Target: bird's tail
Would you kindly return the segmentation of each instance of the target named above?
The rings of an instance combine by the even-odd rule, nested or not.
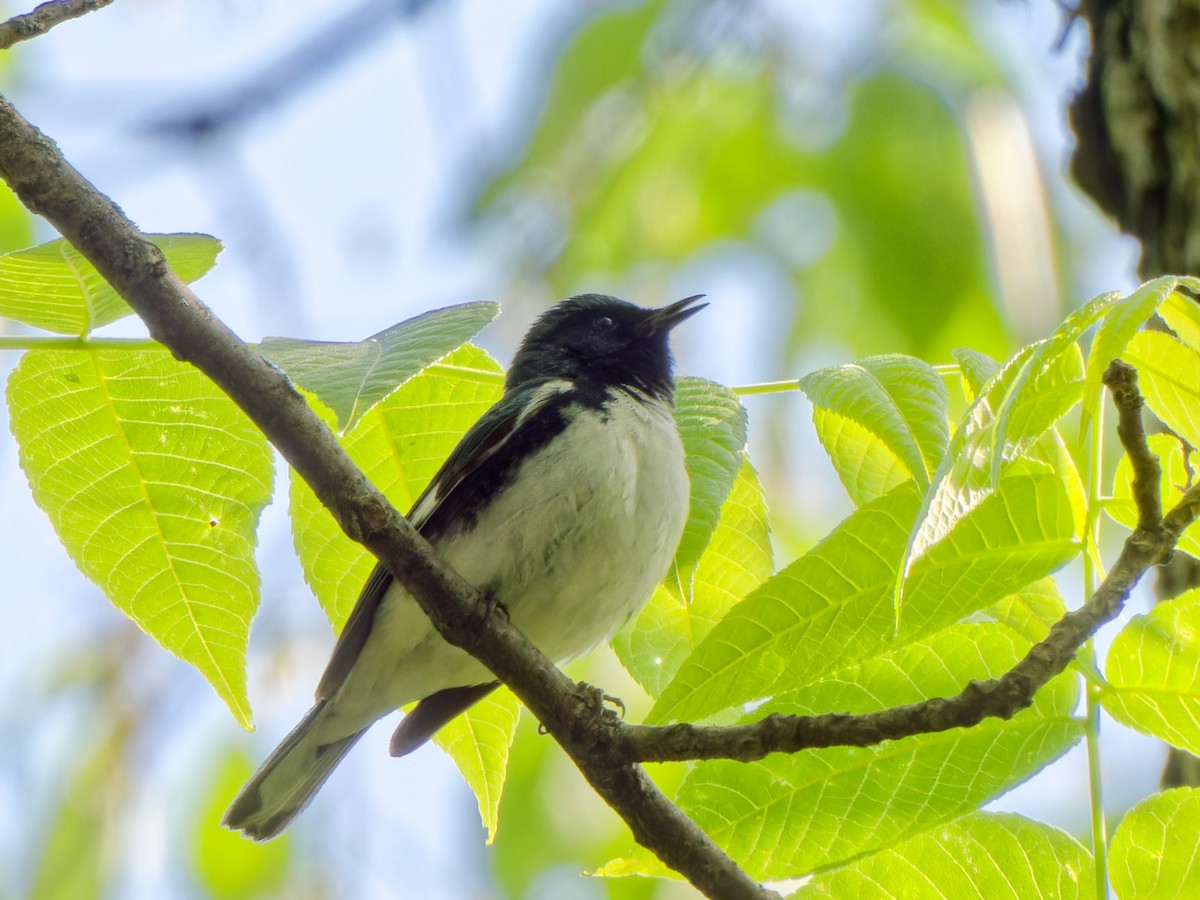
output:
[[[322,733],[328,714],[326,700],[317,702],[271,754],[234,800],[225,814],[222,824],[229,828],[241,831],[255,840],[267,840],[276,836],[304,809],[344,756],[362,735],[365,729],[331,741]]]

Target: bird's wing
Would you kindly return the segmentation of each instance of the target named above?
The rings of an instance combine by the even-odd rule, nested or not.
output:
[[[523,458],[524,452],[549,440],[565,423],[559,415],[548,417],[544,414],[561,404],[571,387],[569,381],[535,381],[510,390],[469,429],[414,504],[408,517],[413,527],[431,542],[486,502],[494,486],[514,473],[507,471],[512,459]],[[336,643],[329,662],[316,690],[316,700],[329,699],[341,687],[368,639],[379,604],[393,582],[393,576],[382,563],[377,563],[367,580]],[[515,453],[499,455],[500,450],[511,445]]]
[[[409,754],[425,743],[444,725],[499,687],[499,681],[485,684],[451,688],[436,692],[418,702],[414,708],[404,716],[393,735],[390,746],[391,755],[397,757]]]

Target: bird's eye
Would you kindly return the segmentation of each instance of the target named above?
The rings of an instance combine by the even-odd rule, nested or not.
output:
[[[597,319],[595,323],[598,328],[602,330],[606,330],[613,327],[613,321],[610,317],[602,316]]]

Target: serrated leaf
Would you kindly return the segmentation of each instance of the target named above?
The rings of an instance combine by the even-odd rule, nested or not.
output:
[[[1194,447],[1200,448],[1200,354],[1165,333],[1149,331],[1143,331],[1133,335],[1122,357],[1137,369],[1139,387],[1148,407],[1164,424]]]
[[[502,686],[435,733],[433,740],[452,759],[477,799],[482,822],[488,833],[487,843],[492,844],[498,828],[499,806],[504,786],[510,749],[520,715],[520,707],[516,698],[507,687]]]
[[[1110,307],[1112,295],[1104,295],[1074,312],[1048,339],[1023,347],[1001,368],[983,354],[957,350],[964,381],[974,400],[961,420],[924,497],[922,511],[912,532],[905,569],[947,534],[957,521],[981,503],[994,489],[1005,468],[1026,456],[1065,413],[1080,401],[1083,388],[1082,357],[1076,341]],[[897,618],[901,598],[897,591]]]
[[[271,496],[273,457],[264,438],[227,396],[198,371],[161,351],[30,351],[22,359],[7,385],[11,424],[31,490],[79,569],[102,589],[109,600],[163,646],[202,672],[244,727],[251,722],[244,674],[249,625],[259,601],[259,578],[254,558],[258,517]]]
[[[899,634],[895,629],[891,592],[920,500],[915,485],[909,482],[851,515],[815,548],[772,578],[731,611],[697,647],[659,698],[650,714],[649,721],[691,720],[799,687],[834,670],[932,632],[982,608],[1056,570],[1078,552],[1070,503],[1059,478],[1040,471],[1016,468],[1003,477],[1000,488],[959,523],[948,537],[913,566],[905,591],[909,599]]]
[[[1016,815],[978,812],[964,817],[835,870],[816,875],[791,897],[801,900],[824,897],[889,900],[900,895],[909,900],[1023,900],[1036,897],[1070,900],[1096,897],[1092,853],[1070,835],[1051,826]]]
[[[1109,852],[1109,876],[1113,891],[1118,900],[1132,900],[1136,898],[1176,898],[1200,896],[1200,856],[1196,853],[1200,842],[1200,790],[1193,788],[1178,788],[1156,794],[1142,801],[1126,814],[1113,836]]]
[[[1056,679],[1036,695],[1033,705],[1009,720],[988,719],[971,728],[919,735],[866,748],[843,747],[770,756],[753,764],[724,761],[697,764],[685,779],[674,800],[701,828],[757,879],[795,878],[814,870],[897,845],[918,832],[934,828],[971,811],[1037,772],[1083,737],[1083,723],[1071,717],[1079,695],[1077,678],[1069,673]],[[957,625],[773,700],[746,717],[755,720],[769,713],[805,715],[832,711],[862,713],[957,693],[972,679],[995,677],[1010,669],[1028,649],[1028,643],[1002,625]]]
[[[854,505],[861,506],[882,496],[897,486],[912,478],[912,473],[889,448],[868,430],[854,421],[819,407],[813,407],[813,422],[818,437],[834,465],[840,479]]]
[[[358,342],[326,342],[274,337],[264,339],[257,349],[261,354],[285,372],[294,383],[314,394],[335,413],[339,432],[349,432],[366,413],[398,387],[431,364],[470,340],[499,313],[499,304],[481,301],[434,310],[409,319]]]
[[[685,377],[677,379],[675,394],[675,419],[684,448],[691,486],[689,514],[675,559],[675,569],[685,578],[704,551],[719,521],[720,511],[741,465],[746,441],[746,413],[738,397],[727,387],[700,378]]]
[[[1047,576],[1004,598],[981,612],[980,619],[999,622],[1024,638],[1031,645],[1044,639],[1054,624],[1066,614],[1067,608],[1054,579]]]
[[[773,573],[773,563],[766,501],[759,479],[748,459],[744,460],[728,497],[722,507],[720,521],[690,580],[661,584],[643,611],[613,639],[613,647],[623,665],[649,694],[655,697],[674,675],[679,665],[725,613]]]
[[[341,440],[351,458],[396,507],[406,513],[469,427],[501,396],[501,384],[456,375],[454,369],[501,372],[500,367],[483,351],[468,344],[446,357],[446,365],[420,372],[379,404]],[[344,534],[305,483],[292,472],[290,479],[290,511],[295,545],[306,580],[335,628],[339,629],[352,608],[375,562],[371,554]]]
[[[949,437],[947,392],[939,373],[923,361],[902,355],[868,357],[856,363],[822,369],[803,377],[798,384],[814,405],[814,420],[820,438],[852,500],[859,506],[876,498],[899,482],[893,466],[888,464],[889,455],[923,488],[927,486],[946,448]],[[844,428],[844,421],[858,426],[857,431]],[[826,414],[817,418],[818,409]]]
[[[952,351],[953,356],[959,364],[960,374],[963,380],[964,394],[970,402],[974,400],[1000,371],[1002,367],[998,361],[984,353],[967,348],[959,348]]]
[[[794,680],[802,683],[820,666],[833,666],[848,644],[859,641],[859,629],[887,599],[909,522],[918,509],[919,495],[914,482],[907,482],[886,495],[851,514],[818,545],[763,584],[728,613],[698,645],[662,693],[647,719],[654,724],[672,720],[692,720],[766,695]]]
[[[1190,296],[1180,292],[1175,292],[1159,307],[1158,314],[1176,334],[1182,343],[1200,353],[1200,303],[1195,296]]]
[[[1200,754],[1200,589],[1195,589],[1171,600],[1158,603],[1149,614],[1133,617],[1115,638],[1106,658],[1105,673],[1109,688],[1101,696],[1102,705],[1116,720],[1194,754]]]
[[[1087,359],[1084,410],[1085,424],[1097,414],[1100,400],[1103,374],[1111,362],[1122,355],[1129,341],[1179,285],[1180,279],[1175,276],[1163,276],[1144,283],[1135,291],[1112,304],[1101,322],[1091,346]]]
[[[132,310],[84,257],[66,239],[58,239],[35,247],[0,255],[0,315],[28,325],[57,333],[83,336],[95,329],[131,314]],[[155,234],[143,236],[162,250],[171,268],[186,284],[197,280],[212,268],[223,246],[217,239],[205,234]]]
[[[1174,436],[1162,433],[1148,436],[1148,445],[1161,463],[1161,495],[1164,512],[1178,503],[1187,489],[1195,483],[1196,453],[1191,451]],[[1132,466],[1127,456],[1122,456],[1115,471],[1110,499],[1104,503],[1104,511],[1115,521],[1131,530],[1136,527],[1138,515],[1132,496]],[[1181,534],[1177,546],[1178,550],[1200,559],[1200,523],[1193,523]]]

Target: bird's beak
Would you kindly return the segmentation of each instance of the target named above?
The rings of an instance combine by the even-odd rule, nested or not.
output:
[[[655,310],[649,320],[650,328],[656,332],[662,332],[669,331],[694,314],[705,308],[709,304],[705,303],[695,304],[707,295],[699,294],[684,299]]]

